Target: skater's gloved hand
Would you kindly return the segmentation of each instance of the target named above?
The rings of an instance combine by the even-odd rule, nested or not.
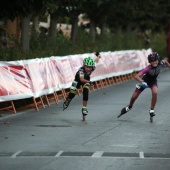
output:
[[[141,85],[141,87],[146,88],[148,87],[148,84],[146,82],[142,82]]]
[[[94,52],[94,53],[97,57],[101,58],[101,56],[99,52]]]
[[[89,86],[93,85],[93,82],[90,81],[90,82],[84,84],[84,86]]]
[[[142,83],[138,83],[136,86],[136,88],[140,89],[141,88],[147,88],[148,86],[146,82],[140,82]]]

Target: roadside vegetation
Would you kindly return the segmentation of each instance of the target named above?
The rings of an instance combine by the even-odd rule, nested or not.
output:
[[[158,0],[155,1],[151,0],[145,0],[141,1],[131,0],[122,1],[118,0],[52,0],[17,0],[13,1],[9,0],[2,0],[0,3],[0,23],[4,23],[3,28],[6,32],[0,32],[0,60],[3,61],[19,60],[55,56],[62,56],[74,54],[79,54],[96,51],[113,51],[137,49],[141,50],[142,49],[152,48],[153,51],[157,51],[162,56],[166,56],[170,50],[170,46],[167,51],[167,45],[170,44],[170,19],[170,1]],[[8,31],[5,27],[5,24],[10,20],[19,22],[18,27],[19,33],[16,35],[8,35]],[[61,23],[67,24],[71,27],[69,36],[64,36],[61,30],[57,30],[56,26]],[[47,29],[41,30],[39,23],[43,20],[45,21],[49,17],[49,24]],[[89,21],[88,25],[84,25],[83,21]],[[100,33],[99,35],[95,29],[100,28]],[[80,14],[84,16],[81,21],[79,19]],[[84,31],[88,28],[88,32]]]
[[[10,47],[1,49],[0,57],[2,61],[9,61],[29,59],[38,58],[43,58],[47,57],[56,56],[62,57],[63,56],[76,54],[91,53],[95,51],[101,51],[105,52],[110,51],[115,52],[113,51],[128,50],[139,50],[151,48],[153,51],[157,51],[161,57],[167,56],[166,49],[166,35],[164,32],[158,33],[150,33],[149,38],[150,36],[150,42],[147,42],[144,35],[139,33],[135,30],[129,33],[120,31],[113,33],[109,33],[103,37],[97,36],[95,42],[91,41],[88,34],[80,30],[79,32],[79,36],[75,42],[76,43],[72,43],[69,38],[61,34],[58,35],[56,39],[52,39],[48,36],[44,34],[45,35],[38,35],[35,33],[31,36],[30,43],[30,49],[28,52],[24,52],[20,47],[20,44],[14,39],[11,41],[15,42],[15,46]]]

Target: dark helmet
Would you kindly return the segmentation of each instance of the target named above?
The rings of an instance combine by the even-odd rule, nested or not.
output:
[[[159,60],[159,54],[156,52],[154,52],[148,55],[148,61],[149,63],[153,62],[157,60]]]

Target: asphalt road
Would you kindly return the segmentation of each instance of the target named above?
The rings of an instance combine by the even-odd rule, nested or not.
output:
[[[132,110],[118,119],[117,116],[122,108],[128,104],[135,87],[136,81],[132,80],[124,83],[110,86],[90,93],[89,100],[87,122],[82,122],[81,110],[82,96],[76,96],[68,108],[63,113],[62,106],[62,99],[57,106],[54,102],[51,107],[41,108],[39,112],[32,109],[18,112],[15,114],[0,113],[3,117],[0,117],[0,170],[95,170],[93,169],[102,170],[170,170],[170,91],[170,71],[166,70],[159,75],[158,79],[159,91],[157,104],[155,110],[156,116],[151,124],[149,120],[149,112],[151,96],[150,89],[145,90],[137,100]]]

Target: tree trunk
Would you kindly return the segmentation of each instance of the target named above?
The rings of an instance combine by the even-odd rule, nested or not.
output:
[[[71,39],[74,43],[76,41],[78,33],[78,16],[76,17],[74,17],[72,23],[71,35]]]
[[[95,42],[96,36],[96,26],[95,22],[91,20],[90,23],[90,35],[92,42]]]
[[[54,13],[50,15],[50,24],[49,31],[49,35],[51,38],[55,38],[57,34],[57,27],[56,29],[57,23],[57,17],[55,13]]]
[[[38,16],[34,16],[33,19],[33,28],[36,32],[40,33],[39,26],[39,16],[37,15]]]
[[[101,28],[101,32],[100,36],[103,37],[105,36],[106,32],[106,24],[104,23],[102,23]]]
[[[29,51],[30,44],[29,39],[30,35],[29,37],[30,31],[30,25],[31,13],[30,15],[26,17],[22,17],[21,20],[21,42],[23,51]]]
[[[103,22],[102,20],[101,24],[100,28],[101,26],[100,30],[101,28],[100,36],[103,37],[104,37],[107,32],[107,28],[106,23],[107,17],[105,17],[107,16],[103,17]]]

